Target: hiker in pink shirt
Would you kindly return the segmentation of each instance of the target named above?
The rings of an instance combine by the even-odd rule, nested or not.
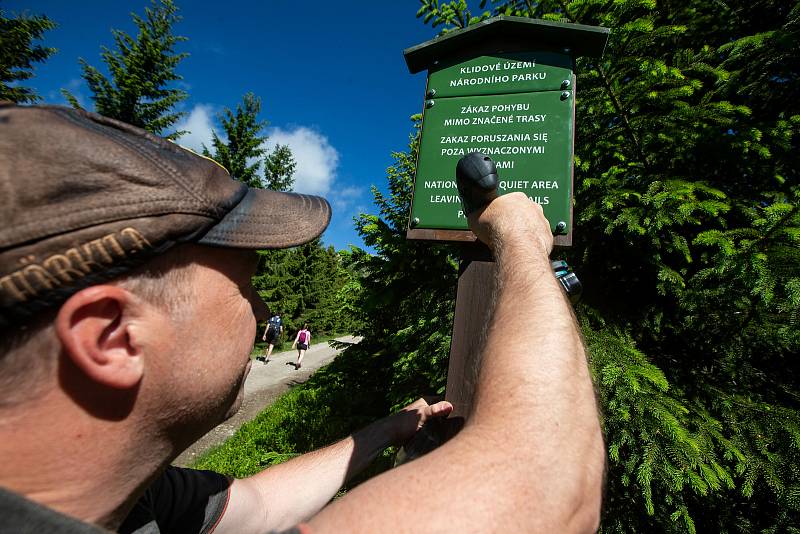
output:
[[[311,333],[308,329],[308,325],[306,322],[302,329],[298,333],[292,347],[296,347],[298,351],[298,357],[295,366],[296,370],[301,368],[302,360],[306,351],[310,346]]]

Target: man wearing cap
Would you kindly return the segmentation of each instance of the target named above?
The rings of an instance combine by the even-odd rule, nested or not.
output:
[[[390,444],[404,444],[430,417],[447,416],[453,407],[446,402],[429,405],[421,400],[339,442],[238,481],[214,473],[169,467],[170,462],[195,440],[239,409],[257,325],[268,313],[250,283],[258,249],[296,246],[319,236],[330,220],[330,206],[319,197],[246,188],[213,162],[134,127],[90,113],[57,107],[22,107],[0,103],[0,459],[0,532],[96,532],[104,529],[128,532],[261,532],[293,528],[302,532],[518,530],[572,531],[597,528],[604,452],[592,388],[577,328],[546,260],[553,242],[540,208],[521,195],[506,195],[470,219],[471,227],[496,252],[500,288],[484,354],[473,414],[459,434],[437,450],[367,482],[325,508],[340,486]]]

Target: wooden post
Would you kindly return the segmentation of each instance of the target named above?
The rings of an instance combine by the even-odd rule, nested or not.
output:
[[[480,261],[467,259],[466,255],[462,255],[461,268],[458,284],[454,322],[451,343],[448,376],[445,398],[454,405],[453,417],[460,417],[465,420],[469,417],[480,364],[481,351],[486,335],[485,331],[492,313],[496,263],[489,261]]]
[[[396,466],[426,453],[447,441],[460,431],[470,414],[480,363],[481,351],[486,335],[485,331],[492,313],[496,263],[487,260],[490,256],[488,249],[480,243],[462,249],[459,280],[457,288],[455,315],[451,341],[450,355],[445,398],[453,404],[454,410],[447,419],[432,419],[403,448],[394,460]]]

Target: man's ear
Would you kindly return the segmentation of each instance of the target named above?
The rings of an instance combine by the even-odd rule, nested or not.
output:
[[[82,290],[70,297],[61,307],[56,317],[55,330],[67,356],[91,380],[111,388],[126,389],[137,386],[143,375],[144,361],[142,349],[131,334],[131,321],[135,318],[136,298],[124,288],[108,285],[99,285]]]

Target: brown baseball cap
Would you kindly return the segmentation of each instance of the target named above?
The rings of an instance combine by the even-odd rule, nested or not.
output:
[[[191,242],[210,246],[255,249],[269,249],[296,246],[317,238],[330,223],[331,207],[322,197],[249,188],[231,177],[225,169],[213,161],[131,125],[88,112],[55,106],[19,106],[9,103],[0,104],[0,326],[21,320],[60,302],[79,289],[117,277],[179,243]]]

